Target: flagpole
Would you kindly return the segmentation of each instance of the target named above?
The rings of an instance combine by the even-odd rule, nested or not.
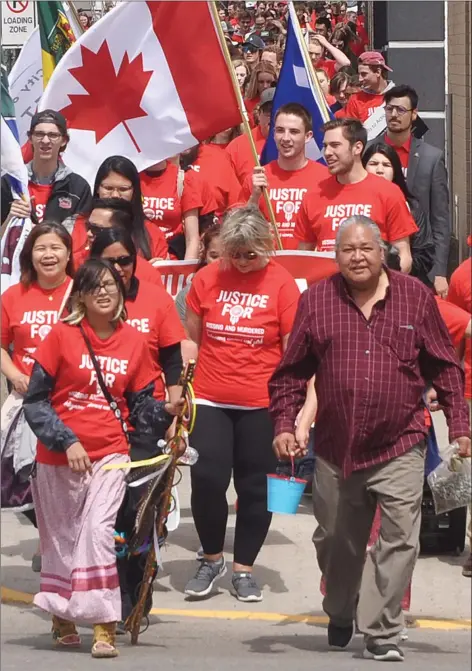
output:
[[[78,25],[79,30],[81,30],[81,34],[83,34],[84,30],[80,21],[79,15],[77,10],[72,0],[68,1],[67,1],[63,4],[67,4],[67,5],[74,16],[75,19]]]
[[[321,109],[325,122],[330,121],[329,109],[324,94],[321,89],[318,78],[313,66],[308,50],[307,44],[301,31],[301,27],[295,12],[292,0],[289,4],[290,18],[298,41],[301,46],[307,72],[323,104]]]
[[[243,120],[243,129],[249,141],[253,158],[257,167],[261,166],[254,139],[249,123],[248,116],[232,63],[230,54],[216,8],[217,0],[208,0],[208,2],[225,60],[231,79],[234,91],[238,102],[238,106]],[[267,209],[274,236],[278,249],[283,249],[283,248],[276,221],[269,195],[266,187],[263,187],[262,192]]]

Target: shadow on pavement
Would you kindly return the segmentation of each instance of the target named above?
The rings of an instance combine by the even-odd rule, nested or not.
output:
[[[19,542],[15,545],[2,546],[1,551],[2,556],[21,556],[25,560],[29,562],[31,561],[33,555],[37,549],[38,545],[38,538],[34,539],[25,539]]]
[[[350,654],[354,658],[362,658],[363,646],[363,641],[362,636],[356,636],[348,648],[343,650],[337,650],[329,647],[326,634],[300,635],[293,635],[279,636],[275,635],[258,637],[243,641],[244,645],[248,646],[249,652],[259,654],[282,654],[288,652],[292,648],[299,650],[320,653],[328,653],[333,656]],[[407,654],[417,652],[425,654],[452,654],[450,653],[460,654],[460,652],[451,648],[443,649],[435,645],[423,642],[410,640],[400,644]],[[410,656],[408,656],[408,661],[411,661]]]

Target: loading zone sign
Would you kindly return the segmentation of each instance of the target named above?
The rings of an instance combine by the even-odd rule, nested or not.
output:
[[[34,29],[36,24],[35,17],[35,2],[20,0],[11,0],[1,3],[2,27],[2,46],[6,47],[13,46],[23,46],[29,36]]]

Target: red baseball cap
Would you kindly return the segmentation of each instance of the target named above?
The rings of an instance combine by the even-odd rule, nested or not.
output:
[[[391,68],[386,65],[385,60],[383,56],[380,52],[370,51],[366,51],[359,56],[358,63],[363,65],[376,66],[380,66],[391,72],[394,72]]]

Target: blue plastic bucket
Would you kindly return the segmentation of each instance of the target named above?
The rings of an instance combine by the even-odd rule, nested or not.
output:
[[[296,514],[307,482],[304,480],[292,477],[281,476],[274,474],[269,474],[267,477],[267,508],[269,512],[283,514],[288,514],[292,515]]]

